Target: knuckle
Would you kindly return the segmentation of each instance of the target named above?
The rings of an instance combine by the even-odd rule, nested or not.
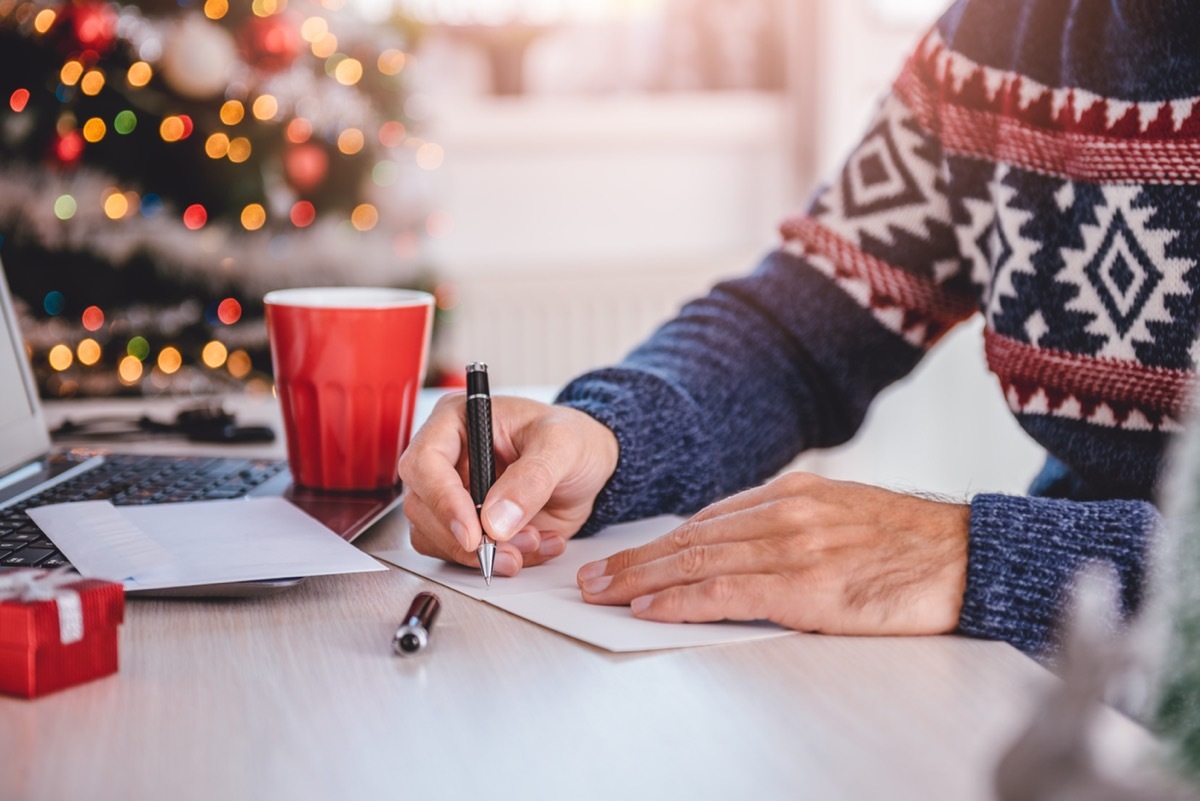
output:
[[[782,475],[772,480],[771,483],[781,490],[789,494],[800,493],[806,492],[813,487],[817,479],[816,476],[810,473],[799,471],[793,471]]]
[[[691,548],[697,544],[698,540],[697,525],[690,522],[685,522],[673,530],[667,535],[669,544],[677,550],[684,551]]]
[[[677,557],[678,570],[685,579],[695,579],[704,575],[707,569],[711,554],[708,548],[701,546],[688,548],[680,552]]]
[[[728,576],[717,576],[705,582],[702,591],[706,601],[719,608],[728,604],[733,600],[736,591],[733,580]]]
[[[454,408],[461,405],[465,407],[465,393],[461,392],[452,392],[441,396],[435,403],[434,413],[442,412],[450,408]]]

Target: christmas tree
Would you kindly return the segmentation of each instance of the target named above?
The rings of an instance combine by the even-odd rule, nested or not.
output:
[[[365,21],[341,6],[344,0],[252,0],[145,0],[141,2],[0,0],[0,251],[11,288],[24,305],[23,328],[43,394],[55,396],[133,392],[210,391],[252,380],[270,370],[259,300],[266,290],[286,286],[361,283],[395,286],[426,286],[419,258],[419,233],[425,224],[423,177],[441,162],[441,148],[414,135],[405,112],[405,70],[413,31],[400,20]]]

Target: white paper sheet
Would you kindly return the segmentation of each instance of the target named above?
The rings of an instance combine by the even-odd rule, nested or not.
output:
[[[50,505],[26,510],[82,575],[122,582],[128,590],[154,589],[317,575],[387,570],[373,558],[341,538],[313,518],[281,498],[243,499],[117,507],[106,501],[88,501]]]
[[[498,607],[543,626],[610,651],[627,652],[717,644],[775,637],[793,633],[774,624],[730,622],[670,624],[635,619],[627,606],[600,606],[583,603],[576,581],[577,571],[586,563],[608,557],[618,551],[644,544],[667,532],[680,523],[681,518],[666,516],[611,527],[590,538],[570,541],[564,554],[545,564],[521,570],[515,578],[494,577],[488,589],[478,571],[427,557],[413,550],[406,536],[403,549],[371,551],[374,556],[455,590]]]

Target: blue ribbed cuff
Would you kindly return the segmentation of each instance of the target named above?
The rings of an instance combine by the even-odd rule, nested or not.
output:
[[[1078,502],[1054,499],[982,494],[972,500],[966,591],[958,631],[971,636],[1007,641],[1028,654],[1041,655],[1054,651],[1064,602],[1080,569],[1091,562],[1107,562],[1116,570],[1121,590],[1122,612],[1126,617],[1136,611],[1142,598],[1148,546],[1160,519],[1152,504],[1142,501]]]

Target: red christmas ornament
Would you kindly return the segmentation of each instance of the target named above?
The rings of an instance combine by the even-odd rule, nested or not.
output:
[[[328,170],[329,156],[323,148],[310,142],[289,146],[284,154],[284,168],[289,182],[296,190],[303,192],[313,189],[325,179]]]
[[[84,141],[82,135],[76,130],[72,130],[64,134],[57,136],[53,146],[53,153],[58,162],[64,166],[72,166],[80,159],[84,148]]]
[[[73,49],[89,51],[102,55],[112,49],[115,41],[118,16],[115,6],[105,2],[84,0],[72,4],[63,9],[59,17],[60,24],[64,24],[66,35]]]
[[[244,60],[261,71],[272,73],[284,70],[291,66],[300,53],[303,44],[298,28],[289,16],[281,14],[268,17],[249,16],[238,32],[238,44]]]

